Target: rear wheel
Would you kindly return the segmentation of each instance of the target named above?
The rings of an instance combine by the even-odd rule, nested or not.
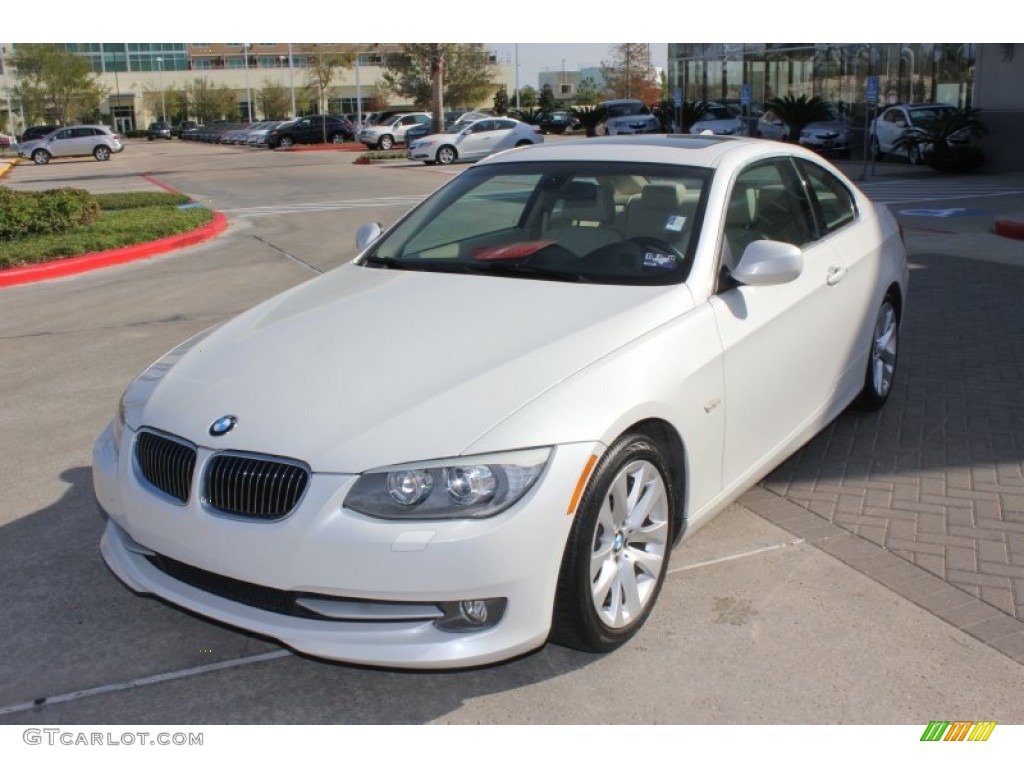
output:
[[[51,157],[50,153],[42,149],[37,149],[32,154],[32,159],[35,164],[44,165],[50,161]]]
[[[94,148],[93,155],[97,161],[106,161],[110,159],[111,155],[111,151],[109,147],[101,145]]]
[[[386,151],[391,149],[394,144],[394,140],[392,136],[388,134],[384,134],[386,135],[381,136],[378,142],[378,148]]]
[[[675,499],[671,476],[663,449],[646,435],[633,432],[619,439],[599,461],[580,503],[563,558],[550,636],[553,642],[588,652],[608,652],[624,644],[640,629],[653,608],[665,578],[673,535]]]
[[[340,144],[345,142],[346,138],[344,133],[335,133],[330,136],[330,142],[334,144]]]
[[[870,149],[871,159],[878,160],[882,158],[883,154],[880,149],[880,147],[877,136],[872,135],[870,142]]]
[[[286,149],[290,148],[294,145],[294,141],[291,137],[285,136],[280,138],[279,145],[281,148]]]
[[[438,149],[436,157],[437,163],[444,165],[452,164],[457,158],[456,150],[452,146],[445,145]]]

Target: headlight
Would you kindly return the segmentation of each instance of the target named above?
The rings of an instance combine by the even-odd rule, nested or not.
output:
[[[372,517],[400,520],[454,519],[476,519],[494,516],[511,506],[527,493],[543,472],[551,453],[549,447],[507,453],[466,457],[386,468],[366,473],[359,477],[342,504],[347,508]]]

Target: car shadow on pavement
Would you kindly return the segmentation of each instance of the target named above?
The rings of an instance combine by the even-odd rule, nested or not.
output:
[[[0,626],[5,627],[5,650],[0,667],[0,723],[423,723],[445,718],[468,699],[526,686],[578,670],[600,657],[551,645],[511,662],[471,670],[423,672],[366,668],[283,653],[276,643],[213,622],[156,599],[134,595],[107,570],[98,548],[105,521],[95,502],[90,467],[82,466],[65,470],[60,477],[69,487],[54,504],[0,528]],[[189,673],[179,678],[49,705],[47,698],[179,672]],[[225,670],[203,668],[220,662],[249,658],[254,662]],[[6,709],[33,702],[40,706],[2,713]]]

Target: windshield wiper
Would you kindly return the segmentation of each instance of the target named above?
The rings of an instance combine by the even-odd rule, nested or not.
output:
[[[403,260],[372,256],[368,256],[362,261],[362,265],[377,268],[402,270],[407,271],[444,272],[455,273],[467,273],[471,271],[472,266],[461,262],[448,262],[417,260]]]
[[[569,282],[587,283],[591,281],[577,274],[552,269],[536,265],[526,264],[503,263],[492,261],[467,265],[468,269],[472,271],[487,274],[495,274],[503,276],[513,276]]]

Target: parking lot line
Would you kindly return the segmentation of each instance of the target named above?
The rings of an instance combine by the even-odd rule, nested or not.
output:
[[[0,708],[0,716],[37,709],[48,706],[106,694],[129,690],[204,674],[211,672],[259,663],[293,655],[289,650],[282,650],[170,672],[162,673],[125,682],[105,685],[44,698]]]
[[[735,554],[689,564],[675,568],[670,568],[667,573],[672,574],[736,560],[786,548],[805,543],[805,539],[799,538],[779,544],[763,547]]]

